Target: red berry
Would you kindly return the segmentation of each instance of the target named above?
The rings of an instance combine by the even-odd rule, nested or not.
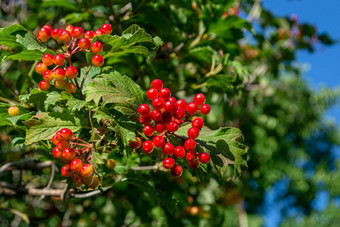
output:
[[[74,27],[74,28],[71,33],[72,37],[76,39],[79,39],[83,37],[84,36],[84,32],[83,28],[79,27]]]
[[[173,121],[172,120],[169,124],[168,122],[167,129],[169,132],[176,132],[178,130],[179,126],[177,122]]]
[[[54,64],[61,66],[62,65],[65,63],[65,59],[64,55],[60,54],[58,54],[54,56]]]
[[[185,155],[185,149],[181,146],[177,146],[176,148],[175,146],[173,153],[176,158],[183,158]]]
[[[162,121],[163,117],[163,115],[161,111],[156,109],[152,111],[151,114],[152,118],[155,122],[159,122]]]
[[[65,74],[66,74],[64,70],[62,68],[58,68],[53,71],[54,75],[54,78],[57,80],[63,80],[65,78]]]
[[[51,36],[51,32],[50,29],[46,28],[41,28],[39,31],[39,38],[42,42],[46,42]]]
[[[97,67],[101,67],[104,63],[104,60],[102,56],[100,55],[94,55],[92,59],[92,64]]]
[[[192,122],[192,126],[196,128],[200,129],[204,126],[204,122],[202,118],[195,118]]]
[[[51,32],[52,30],[53,29],[51,25],[46,25],[48,24],[45,25],[41,28],[46,28],[50,30]]]
[[[182,100],[179,100],[175,103],[177,108],[180,108],[185,110],[187,105],[186,101],[181,99]]]
[[[189,162],[190,161],[197,158],[197,152],[194,150],[188,150],[188,152],[186,154],[186,158]]]
[[[70,161],[74,159],[75,155],[76,154],[74,149],[72,148],[65,148],[62,153],[62,157],[65,159]]]
[[[178,120],[182,120],[185,116],[185,110],[180,108],[178,108],[174,113],[174,118]]]
[[[182,175],[183,171],[182,167],[181,166],[176,164],[171,170],[171,173],[173,177],[180,177]]]
[[[52,143],[56,146],[57,145],[59,141],[56,136],[57,135],[54,135],[51,140],[52,140]]]
[[[90,30],[88,31],[86,31],[84,37],[88,39],[93,39],[94,35],[94,32]]]
[[[62,139],[64,140],[60,140],[57,144],[56,147],[61,150],[62,150],[66,149],[69,145],[69,144],[66,140]]]
[[[92,43],[91,47],[91,51],[94,53],[100,53],[102,51],[103,47],[102,43],[98,41],[97,41],[93,43]]]
[[[172,97],[170,97],[169,100],[170,101],[174,102],[175,104],[176,102],[176,98]]]
[[[171,155],[173,153],[174,149],[174,145],[173,145],[170,143],[166,143],[163,147],[163,152],[168,155]]]
[[[186,111],[191,115],[193,115],[197,113],[199,108],[199,107],[196,103],[192,102],[191,102],[189,103],[188,103],[186,107]]]
[[[199,135],[199,129],[195,127],[191,127],[193,128],[189,128],[187,133],[189,138],[192,139],[194,139],[198,137]]]
[[[185,149],[188,150],[194,150],[196,147],[196,142],[192,139],[187,139],[184,144]]]
[[[77,88],[76,87],[73,83],[66,82],[65,85],[65,91],[71,94],[75,93]]]
[[[155,109],[159,109],[163,108],[164,100],[161,98],[155,98],[154,100],[153,98],[152,104]]]
[[[66,29],[69,33],[73,33],[72,32],[74,28],[72,25],[70,25],[66,26],[66,27],[65,31]]]
[[[140,123],[146,125],[150,124],[152,120],[152,119],[151,115],[141,115],[140,118]]]
[[[157,123],[155,126],[156,131],[159,133],[162,133],[165,129],[166,131],[166,125],[162,123]]]
[[[64,165],[61,169],[61,173],[63,177],[67,177],[71,176],[72,172],[71,173],[70,166],[68,165]]]
[[[149,105],[145,104],[141,104],[138,109],[139,114],[144,115],[149,115],[150,113],[150,109]]]
[[[69,41],[71,39],[71,35],[69,31],[65,30],[64,30],[60,32],[59,35],[59,40],[64,43]]]
[[[84,177],[88,177],[92,175],[93,173],[93,166],[89,164],[84,164],[81,169],[81,175]]]
[[[60,159],[62,156],[62,151],[55,147],[53,150],[53,152],[52,152],[54,157]]]
[[[59,131],[61,130],[57,131],[55,135],[56,135],[56,139],[59,141],[65,140],[64,139],[61,135],[61,131]]]
[[[94,33],[94,37],[103,35],[106,33],[100,29],[96,30]]]
[[[66,68],[65,74],[69,79],[73,79],[77,77],[78,73],[78,72],[77,68],[73,66],[70,66]]]
[[[170,101],[166,101],[163,106],[166,111],[169,112],[175,112],[176,110],[176,106],[174,102]]]
[[[48,81],[46,82],[51,82],[54,78],[54,73],[50,70],[46,70],[48,71],[44,72],[43,76],[43,80]]]
[[[78,42],[78,47],[83,50],[84,50],[88,49],[91,45],[91,43],[89,39],[87,38],[81,38]]]
[[[39,86],[40,90],[47,91],[49,89],[50,85],[50,83],[44,80],[43,80],[39,82]]]
[[[189,165],[192,169],[196,169],[199,168],[200,163],[198,159],[196,158],[194,159],[189,161]]]
[[[71,161],[70,164],[70,169],[75,172],[80,172],[83,164],[82,165],[82,161],[79,159],[75,159]]]
[[[162,148],[165,144],[165,138],[164,140],[163,136],[156,136],[153,138],[153,142],[154,146],[156,146],[158,148]]]
[[[200,111],[203,115],[205,115],[209,114],[211,109],[210,105],[206,104],[205,104],[201,106]]]
[[[155,130],[153,126],[149,125],[145,125],[143,129],[143,133],[147,136],[152,136],[153,135]]]
[[[163,83],[160,79],[156,79],[151,82],[151,87],[156,89],[159,90],[163,88]]]
[[[163,121],[164,123],[168,123],[171,122],[173,117],[171,113],[167,112],[164,112],[163,115]]]
[[[64,128],[60,130],[60,134],[63,139],[67,140],[71,139],[71,138],[73,134],[71,130],[67,128]]]
[[[142,142],[140,138],[136,136],[136,141],[130,140],[129,145],[130,147],[134,149],[138,149],[142,144]]]
[[[145,141],[142,146],[143,151],[147,154],[149,154],[153,151],[154,147],[153,143],[150,141]]]
[[[112,26],[109,24],[103,24],[100,29],[106,34],[111,34],[112,32]]]
[[[54,63],[53,59],[53,55],[51,54],[44,54],[42,58],[42,62],[47,66],[49,66],[53,64]]]
[[[59,28],[57,28],[51,31],[51,35],[54,40],[58,40],[59,39],[59,35],[62,30]]]
[[[201,163],[206,164],[210,161],[210,155],[208,153],[204,152],[200,153],[199,154],[199,160]]]
[[[48,70],[46,65],[42,63],[38,63],[35,68],[36,72],[42,75],[42,74]]]
[[[194,102],[198,105],[202,105],[204,104],[206,99],[204,95],[205,94],[200,93],[198,94],[196,94],[194,98]]]
[[[152,100],[158,97],[158,93],[157,89],[153,88],[151,88],[147,91],[147,95],[148,99]]]
[[[163,160],[163,164],[164,168],[168,169],[172,169],[175,165],[175,162],[173,158],[167,158]]]
[[[164,88],[160,90],[158,94],[160,98],[164,99],[162,100],[167,100],[169,99],[171,95],[171,91],[167,88]]]

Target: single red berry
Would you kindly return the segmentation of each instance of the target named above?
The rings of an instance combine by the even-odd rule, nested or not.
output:
[[[51,32],[53,29],[51,25],[46,25],[48,24],[45,25],[41,28],[46,28],[50,30]]]
[[[106,33],[100,29],[96,30],[94,33],[94,37],[103,35]]]
[[[154,147],[153,143],[150,141],[145,141],[142,146],[143,151],[147,154],[149,154],[153,151]]]
[[[82,168],[83,165],[81,160],[79,159],[73,159],[70,163],[70,169],[75,172],[80,172]]]
[[[104,60],[102,56],[100,55],[94,55],[92,59],[92,64],[97,67],[101,67],[104,63]]]
[[[62,138],[66,140],[70,140],[73,134],[71,130],[68,128],[64,128],[60,130],[60,134]]]
[[[57,135],[54,135],[51,140],[52,140],[52,143],[56,146],[59,141],[56,136]]]
[[[56,146],[59,150],[63,150],[67,148],[68,148],[69,144],[66,140],[62,140],[58,142]]]
[[[199,107],[196,103],[192,102],[191,102],[189,103],[188,103],[186,107],[186,111],[191,115],[193,115],[197,113],[199,108]]]
[[[134,149],[138,149],[142,144],[142,142],[140,138],[136,136],[136,141],[130,140],[129,145],[130,147]]]
[[[172,120],[169,124],[168,122],[167,129],[169,132],[176,132],[178,130],[179,126],[177,122],[173,121]]]
[[[200,153],[199,154],[199,160],[201,163],[206,164],[210,161],[210,155],[208,153],[204,152]]]
[[[163,122],[166,123],[167,123],[171,122],[173,117],[172,113],[168,112],[164,112],[163,115]]]
[[[152,139],[154,140],[152,141],[155,147],[156,146],[158,148],[162,148],[165,144],[165,138],[164,140],[163,136],[156,136]]]
[[[94,35],[94,32],[90,30],[88,31],[86,31],[84,37],[88,39],[93,39]]]
[[[138,109],[139,114],[144,115],[149,115],[150,113],[150,109],[149,105],[145,104],[141,104]]]
[[[70,169],[70,166],[68,165],[64,165],[61,169],[61,173],[63,177],[70,177],[72,173]]]
[[[66,68],[65,74],[69,79],[73,79],[77,77],[78,73],[78,72],[77,68],[73,66],[70,66]]]
[[[42,74],[48,70],[47,66],[43,63],[38,63],[35,68],[36,72],[42,75]]]
[[[88,49],[91,45],[91,43],[89,39],[87,38],[81,38],[78,42],[78,47],[83,50],[84,50]]]
[[[172,158],[166,158],[163,160],[163,164],[164,168],[168,169],[172,169],[175,165],[175,160]]]
[[[163,123],[157,123],[155,126],[156,131],[159,133],[161,133],[165,131],[166,129],[166,125]]]
[[[57,29],[53,29],[51,32],[51,35],[54,40],[58,40],[59,39],[59,35],[62,30],[59,28],[55,28]]]
[[[151,82],[151,87],[156,89],[159,90],[163,88],[163,83],[160,79],[156,79]]]
[[[183,171],[182,167],[181,166],[176,164],[171,170],[171,175],[174,177],[180,177],[182,175]]]
[[[175,99],[177,98],[171,97],[170,96],[169,101],[170,101],[174,102],[175,104],[177,100]]]
[[[103,50],[103,46],[101,42],[97,41],[93,43],[92,43],[91,47],[91,51],[94,53],[99,53]]]
[[[46,70],[48,71],[44,72],[43,76],[43,80],[48,81],[46,82],[51,82],[54,78],[54,73],[50,70]]]
[[[204,126],[204,122],[203,119],[198,117],[199,118],[195,118],[192,122],[192,126],[196,128],[200,129]]]
[[[193,159],[189,161],[189,165],[192,169],[196,169],[199,168],[200,163],[198,159],[196,158],[194,159]]]
[[[195,127],[191,127],[193,128],[189,128],[187,134],[190,139],[194,139],[198,137],[199,135],[199,129]]]
[[[161,98],[155,98],[152,102],[152,104],[155,109],[159,109],[163,108],[164,100]]]
[[[62,151],[55,147],[53,150],[53,152],[52,152],[54,157],[58,159],[60,159],[62,156]]]
[[[184,144],[185,149],[188,150],[194,150],[196,147],[196,142],[192,139],[187,139]]]
[[[56,135],[56,139],[59,141],[65,140],[61,135],[61,131],[59,131],[61,130],[57,131],[55,135]]]
[[[159,92],[158,94],[160,98],[162,98],[164,100],[168,100],[170,98],[171,94],[171,93],[170,89],[166,88],[162,88]]]
[[[206,99],[204,95],[205,94],[200,93],[198,94],[196,94],[194,98],[194,102],[198,105],[202,105],[204,104]]]
[[[72,25],[70,25],[66,26],[66,27],[65,31],[66,29],[69,33],[73,33],[72,32],[74,28]]]
[[[42,62],[47,66],[49,66],[53,64],[54,62],[54,60],[53,55],[48,53],[49,54],[44,54],[42,58]]]
[[[51,33],[50,29],[46,28],[41,28],[39,31],[39,38],[42,42],[46,42],[47,40],[51,38]]]
[[[169,112],[175,112],[176,110],[176,106],[174,102],[170,101],[166,101],[163,106],[166,111]]]
[[[84,32],[83,28],[79,27],[74,27],[74,28],[71,33],[72,37],[76,39],[79,39],[83,37],[84,36]]]
[[[63,89],[65,86],[65,81],[63,79],[59,80],[56,79],[54,82],[54,86],[58,89]]]
[[[141,115],[140,118],[140,123],[146,125],[150,124],[152,120],[152,119],[151,115]]]
[[[185,155],[185,149],[181,146],[177,146],[176,148],[175,146],[173,153],[176,158],[183,158]]]
[[[54,77],[56,80],[61,80],[65,78],[65,76],[66,72],[61,68],[58,68],[53,71]]]
[[[153,135],[155,130],[153,126],[149,125],[145,125],[143,129],[143,133],[147,136],[152,136]]]
[[[84,164],[81,169],[81,175],[84,177],[88,177],[92,175],[93,173],[93,166],[89,164]]]
[[[185,110],[187,105],[186,101],[181,99],[182,100],[179,100],[175,103],[177,108],[180,108]]]
[[[153,88],[149,88],[151,89],[148,89],[147,94],[148,99],[152,100],[158,97],[158,93],[157,89]]]
[[[186,154],[186,158],[189,162],[190,161],[197,158],[197,152],[194,150],[188,150],[188,152]]]
[[[59,35],[59,40],[64,43],[69,41],[71,39],[71,35],[69,31],[65,30],[64,30],[60,32]]]
[[[171,155],[173,153],[174,149],[174,145],[173,145],[170,143],[165,143],[165,145],[163,147],[163,152],[167,155]]]
[[[74,149],[72,148],[67,148],[63,149],[62,153],[62,157],[65,159],[70,161],[73,160],[76,154]]]
[[[111,34],[112,32],[112,26],[109,24],[103,24],[100,29],[106,34]]]
[[[206,104],[205,104],[201,106],[200,111],[203,115],[205,115],[209,114],[211,109],[210,105]]]
[[[54,64],[56,65],[60,65],[58,66],[64,65],[65,61],[65,59],[64,55],[60,54],[58,54],[54,56]]]
[[[178,108],[174,113],[174,118],[178,120],[182,120],[185,116],[185,110],[180,108]]]
[[[156,109],[152,111],[151,114],[152,118],[155,122],[159,122],[162,121],[163,117],[163,113],[159,110]]]
[[[44,80],[43,80],[39,82],[39,86],[40,90],[47,91],[50,87],[50,83]]]

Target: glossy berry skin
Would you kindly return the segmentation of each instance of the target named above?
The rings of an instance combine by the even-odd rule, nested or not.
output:
[[[182,167],[179,165],[175,165],[171,170],[171,175],[174,177],[180,177],[182,175],[183,171]]]
[[[51,32],[52,30],[52,26],[47,24],[42,27],[42,28],[46,28],[50,30]]]
[[[65,31],[66,29],[69,33],[73,33],[72,32],[74,28],[74,26],[70,25],[66,26],[66,27]]]
[[[186,158],[189,162],[190,161],[197,158],[197,152],[194,150],[188,150],[188,152],[186,154]]]
[[[211,109],[210,105],[206,104],[205,104],[201,106],[200,111],[203,115],[205,115],[209,114]]]
[[[156,89],[159,90],[163,88],[163,83],[160,79],[156,79],[151,82],[151,87]]]
[[[181,99],[182,100],[179,100],[175,103],[177,108],[181,108],[181,109],[185,110],[187,105],[186,101]]]
[[[167,88],[162,88],[159,92],[158,94],[160,98],[164,99],[162,100],[167,100],[169,99],[171,95],[171,91]]]
[[[78,47],[83,50],[84,50],[88,49],[91,45],[91,43],[89,39],[87,38],[81,38],[78,42]]]
[[[189,161],[189,166],[193,169],[198,169],[200,164],[199,160],[196,158],[194,159]]]
[[[159,133],[161,133],[166,130],[166,125],[163,123],[157,123],[155,126],[156,131]]]
[[[60,141],[65,140],[61,135],[61,131],[59,131],[61,130],[57,131],[55,135],[57,140]]]
[[[94,53],[99,53],[103,50],[103,46],[102,43],[101,43],[98,41],[97,41],[91,44],[91,51]]]
[[[142,115],[149,115],[150,113],[150,109],[149,105],[145,104],[141,104],[138,109],[138,113]]]
[[[47,91],[50,87],[50,83],[44,80],[43,80],[39,82],[39,89],[45,91]]]
[[[62,138],[66,140],[70,140],[71,139],[73,135],[72,131],[68,128],[64,128],[60,130],[60,135]]]
[[[76,154],[74,149],[72,148],[65,148],[62,153],[62,157],[65,159],[70,161],[74,159],[75,155]]]
[[[180,108],[178,108],[174,113],[174,118],[178,120],[182,120],[185,116],[185,110]]]
[[[140,118],[140,123],[146,125],[150,124],[152,120],[152,116],[150,115],[141,115]]]
[[[64,55],[60,54],[58,54],[54,56],[54,64],[59,65],[59,66],[64,65],[65,61],[65,59]]]
[[[53,144],[56,146],[57,145],[59,141],[56,137],[56,135],[54,135],[51,139]]]
[[[167,158],[163,160],[163,165],[165,169],[171,169],[175,166],[175,162],[173,158]]]
[[[93,39],[94,35],[94,32],[90,30],[88,31],[86,31],[84,37],[88,39]]]
[[[84,177],[88,177],[92,175],[93,173],[93,166],[89,164],[84,164],[84,166],[83,164],[81,168],[80,172],[81,170],[81,175]]]
[[[59,39],[59,35],[62,30],[59,28],[55,28],[57,29],[53,29],[51,32],[51,35],[54,40],[58,40]]]
[[[155,122],[159,122],[162,121],[163,117],[163,114],[160,110],[156,109],[152,111],[151,114],[152,118]]]
[[[59,35],[59,40],[64,43],[69,41],[71,39],[71,35],[69,31],[65,30],[64,30],[60,32]]]
[[[156,109],[161,109],[163,108],[164,100],[161,98],[155,98],[152,102],[153,107]]]
[[[116,167],[116,161],[113,159],[108,159],[106,162],[106,167],[112,170]]]
[[[42,42],[46,42],[51,36],[51,32],[50,29],[46,28],[42,28],[40,29],[38,35],[39,33],[39,38]]]
[[[62,140],[58,142],[56,146],[58,149],[63,150],[67,148],[68,148],[69,144],[66,140]]]
[[[198,129],[199,129],[203,128],[204,124],[204,122],[202,118],[195,118],[192,122],[192,127],[194,127]]]
[[[54,63],[53,59],[53,55],[51,54],[44,54],[42,58],[42,62],[47,66],[49,66],[53,64]]]
[[[63,80],[55,80],[54,82],[54,86],[58,89],[63,89],[65,86],[65,81]]]
[[[65,78],[65,76],[66,72],[61,68],[58,68],[53,71],[54,75],[54,78],[57,80],[61,80]]]
[[[196,147],[196,142],[192,139],[187,139],[184,144],[185,149],[188,150],[194,150]]]
[[[72,83],[70,83],[66,82],[65,85],[65,91],[71,94],[75,93],[76,91],[76,86]]]
[[[46,82],[51,82],[54,78],[54,73],[50,70],[48,70],[44,72],[43,76],[43,80],[48,81]]]
[[[176,106],[174,102],[170,101],[166,101],[163,106],[166,111],[169,112],[175,112],[176,110]]]
[[[80,172],[82,168],[83,165],[81,160],[79,159],[73,159],[70,163],[70,169],[75,172]]]
[[[186,107],[186,111],[191,115],[193,115],[197,113],[199,108],[199,107],[196,103],[192,102],[191,102],[189,103],[188,103]]]
[[[106,33],[100,29],[96,30],[94,33],[94,37],[103,35]]]
[[[147,94],[148,99],[152,100],[158,97],[158,93],[157,89],[153,88],[149,88],[151,89],[148,89]]]
[[[163,136],[156,136],[153,138],[153,142],[154,146],[158,147],[156,148],[160,148],[164,147],[165,143],[165,138],[164,140]]]
[[[185,155],[185,151],[184,147],[180,146],[178,146],[174,148],[173,155],[177,158],[183,158]]]
[[[42,74],[48,70],[46,65],[42,63],[38,63],[35,68],[36,72],[42,75]]]
[[[55,147],[52,152],[54,157],[58,159],[60,159],[62,156],[62,151]]]
[[[171,97],[170,96],[169,101],[173,101],[171,102],[176,103],[177,100],[175,99],[177,98]]]
[[[201,163],[206,164],[210,161],[210,155],[208,153],[204,152],[200,153],[199,154],[199,160]]]
[[[173,153],[174,149],[174,145],[173,145],[170,143],[166,143],[163,147],[163,152],[167,155],[171,155]]]
[[[138,149],[142,144],[142,142],[140,138],[136,136],[136,140],[135,141],[131,140],[130,139],[129,146],[134,149]]]
[[[70,66],[66,68],[65,74],[69,79],[73,79],[77,77],[78,73],[78,72],[77,68],[73,66]]]
[[[155,130],[153,126],[149,125],[146,125],[145,127],[144,125],[143,132],[146,136],[152,136],[153,135]]]
[[[16,106],[12,106],[8,108],[8,112],[10,116],[16,116],[20,114],[20,111],[18,107]]]
[[[68,165],[64,165],[61,169],[61,173],[63,177],[70,177],[72,173],[70,169],[70,166]]]
[[[92,64],[97,67],[101,67],[104,63],[104,60],[102,56],[100,55],[94,55],[92,59]]]
[[[83,37],[84,35],[84,30],[80,27],[74,27],[74,28],[71,33],[72,37],[76,39],[79,39]]]
[[[189,127],[187,134],[190,139],[194,139],[198,137],[199,135],[199,129],[194,127],[190,128]]]
[[[179,126],[177,122],[173,121],[171,121],[167,126],[167,130],[170,132],[176,132],[178,130]]]
[[[112,32],[112,26],[109,24],[103,24],[100,29],[106,34],[111,34]]]
[[[153,143],[150,141],[145,141],[142,146],[143,151],[147,154],[149,154],[153,151],[154,147]]]
[[[194,103],[196,103],[198,105],[203,105],[205,103],[206,99],[204,95],[205,94],[200,93],[198,94],[196,94],[194,98]]]

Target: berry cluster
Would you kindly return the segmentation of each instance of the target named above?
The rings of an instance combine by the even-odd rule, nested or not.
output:
[[[171,174],[175,177],[181,176],[183,171],[181,166],[175,163],[174,158],[181,159],[185,157],[192,169],[197,169],[201,163],[207,164],[210,160],[210,155],[204,152],[200,153],[195,151],[196,145],[195,139],[199,136],[200,131],[203,127],[204,123],[203,118],[197,117],[190,121],[191,117],[200,111],[201,114],[206,115],[210,113],[210,106],[205,103],[205,96],[200,93],[195,95],[194,102],[187,103],[184,99],[177,100],[173,97],[171,97],[171,91],[167,88],[163,88],[163,81],[156,79],[151,82],[151,87],[147,92],[148,99],[152,100],[152,105],[155,109],[151,111],[150,105],[145,104],[141,104],[138,109],[139,114],[141,115],[140,122],[145,125],[142,132],[151,140],[143,141],[142,148],[146,154],[150,154],[154,149],[154,147],[161,149],[167,157],[163,161],[164,168],[171,169]],[[187,132],[188,138],[176,135],[175,133],[185,122],[191,122],[192,127]],[[181,139],[181,144],[175,147],[170,141],[170,135]],[[141,140],[137,137],[137,141],[131,141],[129,146],[136,148],[141,145]]]
[[[99,178],[92,173],[94,173],[94,169],[91,163],[91,157],[88,157],[88,154],[92,147],[90,144],[74,136],[71,130],[67,128],[63,128],[55,134],[52,138],[52,143],[56,146],[53,150],[53,156],[56,158],[61,160],[64,165],[61,169],[62,176],[66,177],[70,177],[73,183],[77,188],[84,184],[93,189],[97,188],[99,184]]]
[[[55,79],[54,86],[58,89],[64,89],[69,93],[75,93],[77,88],[79,89],[79,86],[76,80],[74,80],[75,84],[71,80],[76,78],[78,74],[77,68],[72,65],[71,57],[74,53],[82,51],[87,52],[91,52],[95,54],[92,58],[92,64],[97,67],[101,67],[104,63],[103,57],[99,54],[103,49],[103,44],[98,41],[90,42],[94,37],[106,34],[111,34],[112,30],[112,26],[109,24],[103,24],[101,28],[95,31],[84,31],[84,29],[80,27],[73,27],[72,25],[68,25],[65,30],[58,28],[53,29],[50,25],[45,25],[38,31],[37,38],[48,48],[55,52],[54,56],[49,53],[43,55],[42,62],[37,64],[35,68],[38,74],[43,75],[43,79],[39,84],[39,88],[42,90],[48,90],[51,82]],[[54,41],[59,50],[52,48],[49,44],[50,38]],[[55,65],[53,69],[49,71],[48,66]],[[68,67],[65,61],[66,59],[68,62]]]

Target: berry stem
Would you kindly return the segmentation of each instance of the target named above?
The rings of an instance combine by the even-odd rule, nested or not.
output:
[[[91,71],[92,65],[92,63],[88,68],[82,80],[80,88],[81,90],[83,88],[84,84],[86,78],[89,73],[90,69]]]
[[[55,42],[62,51],[64,54],[65,52],[64,50],[57,40],[54,39]]]
[[[53,50],[54,51],[59,54],[60,54],[62,53],[57,50],[51,47],[47,44],[43,43],[45,42],[40,42],[43,44],[49,49]]]
[[[90,145],[91,144],[77,137],[75,137],[75,139],[82,142],[88,144],[86,145]]]
[[[186,138],[175,134],[173,132],[169,132],[170,134],[184,141],[186,140]]]
[[[74,48],[71,52],[71,55],[82,50],[79,50],[79,47]],[[79,50],[79,51],[78,50]]]

